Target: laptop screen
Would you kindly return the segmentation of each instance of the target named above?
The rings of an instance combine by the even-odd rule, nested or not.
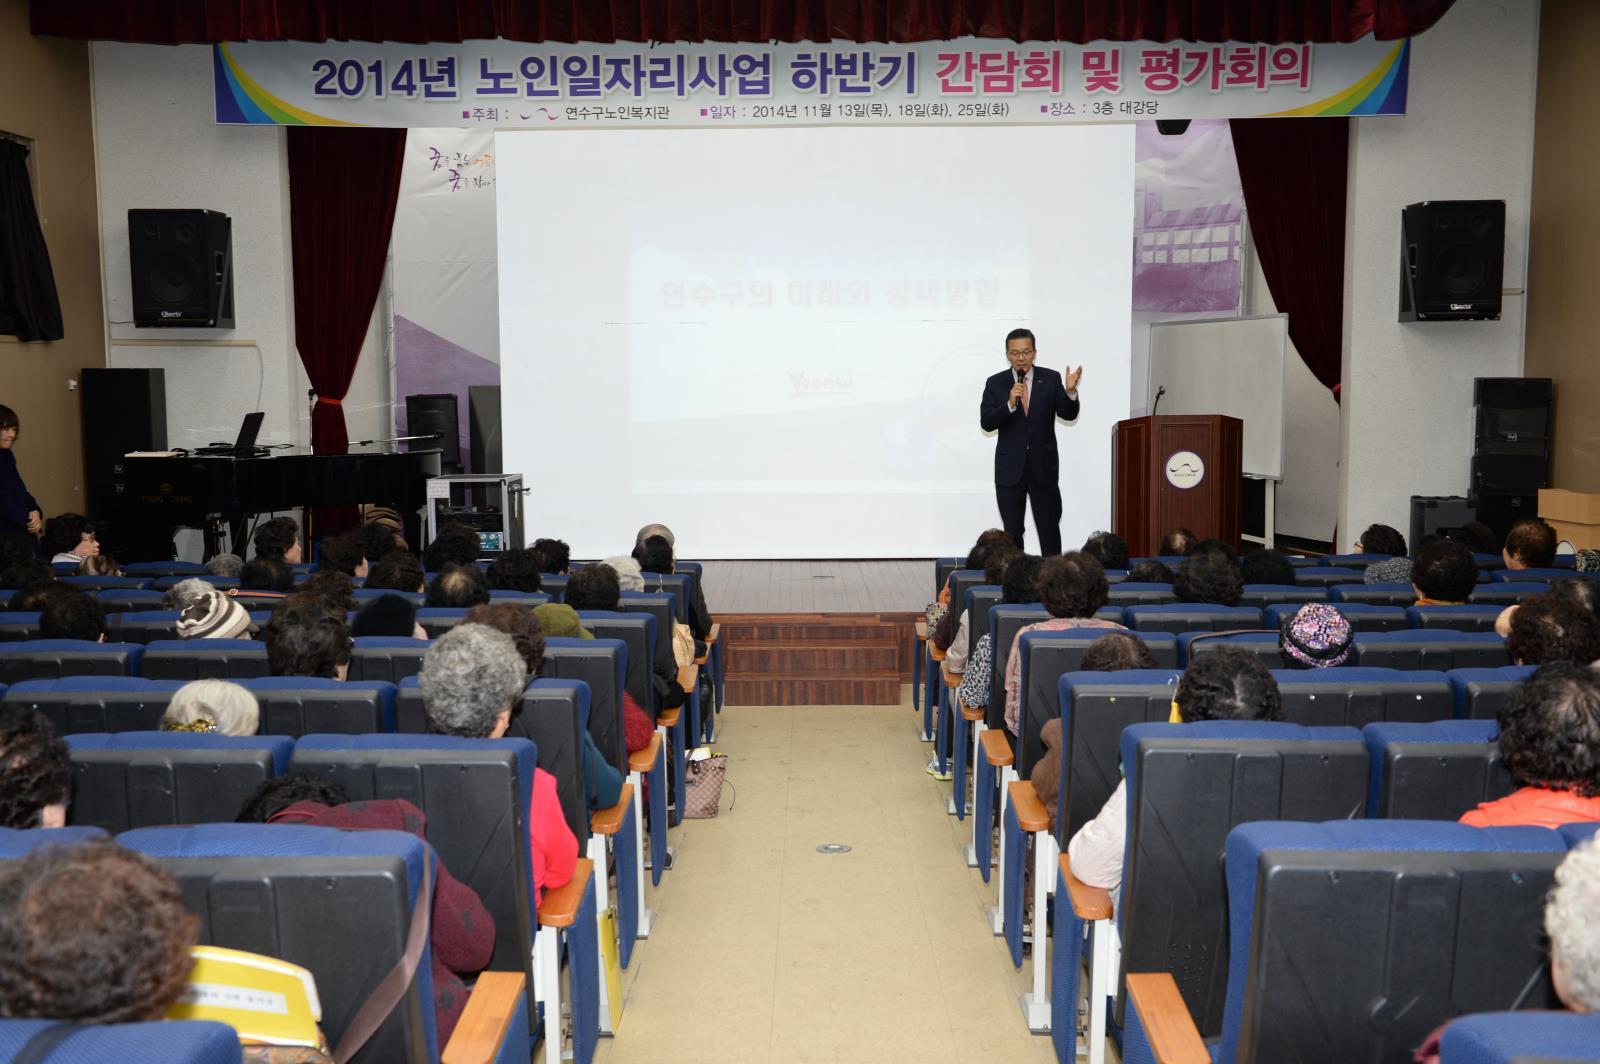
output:
[[[254,449],[259,431],[264,419],[264,412],[252,412],[245,416],[234,448],[239,451],[250,451]]]

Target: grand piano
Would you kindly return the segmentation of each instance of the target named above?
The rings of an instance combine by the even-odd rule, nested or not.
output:
[[[236,551],[242,546],[245,524],[252,515],[310,507],[339,507],[370,503],[391,506],[408,520],[407,537],[416,542],[412,521],[425,502],[426,480],[441,473],[440,449],[397,450],[387,445],[353,446],[343,454],[313,454],[308,447],[279,450],[256,456],[207,455],[123,457],[109,506],[114,515],[151,527],[193,527],[205,530],[207,556],[216,552],[217,517],[229,525]]]

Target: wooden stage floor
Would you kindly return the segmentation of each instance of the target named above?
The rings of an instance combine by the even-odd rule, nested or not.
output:
[[[920,613],[933,596],[933,560],[808,561],[704,561],[704,596],[713,615],[830,614]]]

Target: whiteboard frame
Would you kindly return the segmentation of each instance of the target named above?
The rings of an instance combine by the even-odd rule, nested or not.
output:
[[[1279,354],[1279,395],[1278,460],[1276,472],[1263,472],[1246,468],[1242,471],[1246,477],[1274,481],[1282,480],[1286,424],[1288,333],[1288,315],[1283,313],[1196,319],[1184,319],[1152,322],[1149,327],[1151,333],[1146,364],[1145,409],[1151,411],[1155,389],[1153,379],[1156,347],[1155,332],[1158,328],[1219,324],[1272,319],[1280,319],[1284,322],[1283,341]],[[1214,413],[1228,414],[1227,410]]]

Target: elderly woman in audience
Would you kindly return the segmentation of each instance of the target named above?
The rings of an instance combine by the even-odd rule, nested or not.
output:
[[[945,669],[952,674],[959,675],[964,673],[970,656],[969,651],[973,643],[970,626],[974,619],[967,609],[965,603],[956,603],[951,605],[958,618],[955,624],[955,635],[948,646],[944,663]],[[984,568],[984,584],[997,586],[1001,584],[1006,568],[1013,559],[1021,556],[1023,552],[1006,539],[989,552]],[[979,620],[987,628],[987,617]]]
[[[490,590],[504,590],[531,593],[539,592],[542,584],[538,557],[529,548],[514,548],[504,552],[489,565],[485,575]]]
[[[38,630],[40,639],[65,639],[104,642],[106,634],[104,613],[97,600],[80,590],[69,588],[49,596],[41,607]]]
[[[1243,585],[1239,565],[1222,551],[1197,548],[1180,567],[1173,581],[1173,593],[1180,602],[1237,606],[1242,595]]]
[[[945,585],[940,591],[936,602],[929,605],[927,612],[929,623],[929,641],[941,650],[947,650],[955,639],[957,620],[963,604],[951,602],[951,581],[948,577]],[[980,535],[964,560],[962,568],[968,570],[986,570],[989,556],[995,551],[1004,548],[1017,549],[1006,533],[999,529],[989,529]]]
[[[1353,629],[1347,618],[1332,605],[1320,601],[1302,605],[1280,628],[1279,653],[1287,667],[1302,669],[1332,668],[1346,664],[1352,652]]]
[[[52,555],[50,562],[79,564],[85,559],[100,554],[100,548],[94,526],[86,517],[71,512],[50,518],[45,524],[42,546],[45,553]]]
[[[244,561],[239,555],[231,553],[221,553],[214,556],[205,563],[204,568],[207,573],[214,576],[226,578],[238,578],[242,572]]]
[[[256,557],[276,560],[291,566],[302,563],[303,551],[298,523],[291,517],[274,517],[263,523],[256,529],[253,539]]]
[[[583,627],[575,610],[565,603],[543,603],[529,612],[545,637],[561,638],[594,639],[594,633]],[[632,754],[648,746],[655,729],[652,719],[628,692],[623,691],[625,741],[628,752]],[[534,671],[542,676],[545,660],[540,647],[539,665]]]
[[[490,601],[489,588],[482,571],[474,564],[461,565],[451,563],[439,572],[427,589],[425,605],[431,608],[447,608],[464,609]]]
[[[1261,584],[1293,586],[1297,584],[1295,569],[1286,555],[1276,549],[1264,548],[1247,554],[1240,562],[1240,574],[1243,584]]]
[[[160,730],[220,734],[230,736],[254,736],[259,730],[260,708],[256,697],[251,691],[236,683],[218,679],[204,679],[187,683],[175,691],[160,722]]]
[[[1586,578],[1575,577],[1554,580],[1549,583],[1548,595],[1559,597],[1600,620],[1600,582]],[[1512,622],[1519,608],[1519,604],[1513,604],[1502,610],[1495,623],[1495,631],[1504,638],[1509,638]]]
[[[1083,546],[1082,551],[1095,557],[1106,570],[1127,570],[1129,561],[1128,546],[1122,537],[1110,532],[1098,531],[1090,535]]]
[[[104,839],[73,844],[39,847],[23,859],[0,862],[0,957],[0,1016],[94,1023],[120,1023],[161,1019],[183,991],[191,965],[190,949],[197,943],[199,920],[185,909],[176,877],[156,862]],[[73,1053],[69,1047],[50,1059]]]
[[[202,598],[208,593],[215,590],[215,585],[199,577],[191,577],[177,582],[163,592],[162,609],[173,611],[182,611]]]
[[[1517,665],[1542,665],[1559,661],[1587,665],[1600,658],[1600,622],[1593,611],[1567,595],[1550,592],[1528,599],[1511,612],[1508,628],[1508,651]]]
[[[474,890],[458,881],[440,860],[429,919],[435,1009],[439,1045],[447,1044],[470,994],[462,976],[472,977],[490,964],[496,935],[493,919]],[[342,787],[332,780],[307,774],[292,774],[265,781],[247,801],[238,818],[239,822],[292,823],[348,830],[402,830],[426,841],[426,814],[406,799],[350,801]]]
[[[435,539],[425,549],[423,560],[428,571],[441,572],[450,565],[476,566],[479,544],[477,533],[466,525],[458,523],[448,523],[441,527]]]
[[[1181,527],[1165,534],[1158,549],[1158,555],[1165,557],[1187,557],[1191,552],[1195,544],[1199,541],[1199,537],[1190,529]]]
[[[1371,525],[1361,535],[1355,544],[1357,552],[1394,557],[1405,557],[1408,552],[1403,534],[1391,526],[1376,523]]]
[[[1176,707],[1182,723],[1210,720],[1277,720],[1281,713],[1281,697],[1277,683],[1261,659],[1246,651],[1228,645],[1194,657],[1180,680],[1176,695]],[[1072,874],[1083,883],[1111,891],[1115,905],[1119,905],[1126,832],[1126,792],[1123,780],[1109,797],[1096,817],[1074,834],[1067,847]]]
[[[678,572],[675,557],[675,542],[669,529],[662,525],[652,525],[640,530],[644,537],[636,546],[632,556],[638,560],[643,576],[646,591],[662,590],[662,582],[651,579],[652,574],[669,575]],[[688,625],[696,641],[697,655],[705,652],[704,640],[710,635],[712,620],[699,579],[689,580],[689,601],[687,605]]]
[[[239,577],[239,590],[257,593],[289,594],[293,588],[294,572],[281,557],[258,556],[241,566]]]
[[[1174,574],[1171,568],[1164,563],[1154,559],[1148,559],[1133,566],[1127,573],[1126,581],[1130,583],[1160,583],[1170,585],[1174,579]]]
[[[60,594],[78,590],[69,585],[61,584],[48,574],[48,566],[41,562],[39,566],[46,571],[42,574],[30,574],[30,579],[16,582],[22,586],[8,599],[7,608],[13,612],[39,612],[50,598]]]
[[[354,582],[351,576],[341,570],[319,570],[311,575],[295,589],[299,593],[317,596],[325,600],[331,609],[346,613],[356,608],[354,597]]]
[[[1585,665],[1560,662],[1541,666],[1522,684],[1499,715],[1500,733],[1498,741],[1502,762],[1519,789],[1502,798],[1480,804],[1459,818],[1462,823],[1481,827],[1522,825],[1555,827],[1568,823],[1600,820],[1600,673]]]
[[[1076,671],[1116,671],[1157,668],[1157,662],[1148,645],[1131,633],[1112,632],[1098,638],[1086,649]],[[1062,739],[1061,719],[1057,716],[1048,720],[1040,729],[1040,740],[1045,748],[1030,773],[1030,781],[1054,823],[1059,792],[1060,750]]]
[[[113,556],[101,553],[85,558],[79,562],[76,571],[76,575],[85,576],[120,577],[126,575],[123,569]]]
[[[372,565],[363,585],[368,590],[390,590],[406,593],[422,593],[425,589],[425,574],[420,560],[409,551],[397,550],[388,554]]]
[[[179,611],[179,617],[176,623],[176,633],[179,639],[224,638],[248,638],[251,622],[247,611],[236,601],[206,582],[196,580],[182,582],[179,587],[190,583],[202,585],[193,589],[193,595]]]
[[[1410,578],[1417,597],[1416,605],[1457,605],[1465,603],[1476,584],[1478,568],[1470,550],[1462,544],[1438,537],[1423,540],[1412,563]]]
[[[303,593],[291,596],[275,609],[262,634],[267,653],[269,674],[275,676],[300,676],[345,680],[350,656],[350,640],[343,610],[333,607],[323,597]]]
[[[484,625],[510,636],[523,661],[530,679],[537,676],[543,661],[545,641],[538,622],[529,609],[512,603],[492,603],[473,607],[463,619],[463,623]],[[622,773],[603,758],[589,731],[583,733],[583,762],[586,799],[590,812],[615,805],[619,799],[623,782]],[[507,734],[533,739],[529,721],[524,719],[525,708],[520,702],[512,715]],[[648,745],[648,733],[640,746]]]
[[[1557,546],[1557,536],[1553,527],[1538,517],[1517,521],[1508,532],[1502,552],[1502,557],[1507,569],[1518,570],[1533,568],[1547,568],[1553,565]]]
[[[554,575],[567,574],[570,570],[570,546],[563,540],[552,538],[540,538],[535,541],[531,548],[539,562],[541,573],[548,573]]]
[[[959,692],[960,704],[975,709],[987,707],[991,690],[993,652],[991,635],[986,631],[980,635],[967,662]],[[1012,556],[1006,564],[1001,580],[1002,595],[1001,603],[1007,605],[1029,604],[1039,600],[1038,577],[1043,561],[1040,557],[1018,553]],[[937,771],[937,758],[930,762],[930,771]],[[1007,538],[1006,544],[1015,550]]]
[[[498,738],[505,735],[527,680],[526,666],[510,636],[480,624],[462,623],[443,636],[428,650],[418,679],[431,732],[475,738]],[[545,890],[567,884],[574,872],[579,847],[561,811],[555,778],[540,768],[535,770],[529,819],[537,902]]]
[[[368,636],[383,636],[403,638],[428,639],[427,633],[417,621],[418,608],[411,600],[396,594],[386,594],[366,601],[350,623],[350,633],[352,638]]]
[[[362,555],[371,567],[394,552],[404,550],[404,544],[394,527],[381,521],[369,521],[350,533],[360,545]]]
[[[604,563],[588,566],[571,575],[566,586],[565,602],[577,611],[617,611],[620,606],[621,587],[616,571]],[[688,696],[677,680],[677,667],[671,644],[671,633],[658,633],[655,654],[651,669],[652,685],[660,708],[669,709],[682,706]]]
[[[630,555],[619,555],[606,558],[600,563],[610,568],[616,573],[620,592],[642,592],[646,589],[640,562]]]
[[[364,579],[369,573],[369,562],[365,555],[365,544],[358,529],[322,539],[318,557],[318,569],[324,571],[339,571],[355,579]]]
[[[48,719],[35,710],[15,704],[0,703],[0,827],[22,829],[65,826],[72,785],[72,773],[67,746],[56,734]]]
[[[1093,556],[1082,552],[1071,552],[1044,560],[1038,575],[1039,598],[1052,619],[1023,626],[1012,640],[1005,672],[1005,720],[1007,728],[1013,736],[1018,734],[1021,703],[1020,677],[1021,659],[1017,649],[1023,635],[1029,632],[1058,631],[1084,627],[1123,630],[1122,624],[1095,617],[1096,612],[1108,602],[1108,586],[1102,565]]]

